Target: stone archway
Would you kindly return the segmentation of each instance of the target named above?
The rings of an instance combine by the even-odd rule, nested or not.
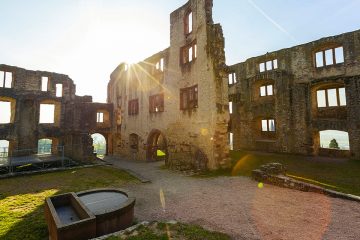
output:
[[[100,158],[104,158],[107,155],[108,151],[108,139],[107,141],[106,135],[99,133],[95,133],[91,135],[92,140],[93,138],[93,143],[94,153],[96,153],[96,156]]]
[[[160,130],[155,129],[150,132],[150,133],[147,140],[146,159],[149,161],[158,161],[165,160],[166,163],[167,161],[169,156],[168,151],[167,140],[165,136]]]

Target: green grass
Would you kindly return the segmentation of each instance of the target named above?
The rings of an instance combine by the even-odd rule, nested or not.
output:
[[[76,192],[94,188],[109,187],[121,188],[125,184],[129,182],[136,182],[138,181],[125,172],[109,167],[98,167],[94,168],[87,168],[76,170],[21,177],[0,180],[0,239],[6,239],[10,240],[20,239],[35,240],[48,238],[47,226],[44,217],[44,199],[50,196],[67,192]]]
[[[225,234],[217,232],[209,231],[199,226],[195,225],[179,223],[175,224],[160,223],[157,223],[146,226],[141,226],[136,230],[137,234],[130,233],[129,235],[122,238],[118,237],[110,237],[105,240],[125,239],[126,240],[170,240],[168,239],[177,240],[230,240],[229,236]]]
[[[336,159],[321,160],[317,160],[314,158],[308,158],[303,156],[295,155],[278,154],[258,153],[239,151],[232,151],[230,154],[232,161],[232,168],[229,170],[220,170],[197,176],[200,177],[235,176],[246,176],[250,177],[252,170],[259,168],[262,165],[273,162],[278,162],[282,164],[286,167],[288,175],[302,181],[308,182],[322,187],[342,192],[360,196],[360,161],[354,160],[340,161]]]

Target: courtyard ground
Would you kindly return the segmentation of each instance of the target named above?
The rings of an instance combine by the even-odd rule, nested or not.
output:
[[[234,177],[222,176],[214,178],[202,178],[186,177],[179,173],[175,173],[162,168],[163,162],[150,163],[125,161],[117,158],[109,158],[105,159],[118,167],[128,169],[152,181],[146,184],[126,185],[125,188],[137,198],[135,215],[138,220],[157,220],[162,221],[175,220],[187,223],[198,224],[211,230],[223,232],[229,234],[235,239],[326,239],[357,239],[360,234],[360,203],[334,198],[315,193],[303,192],[266,185],[262,188],[258,188],[258,184],[247,177],[240,176]]]
[[[44,199],[50,196],[67,192],[77,192],[93,188],[110,187],[120,188],[129,183],[137,185],[139,181],[123,171],[109,167],[98,167],[96,168],[85,168],[76,170],[13,178],[0,180],[0,239],[9,240],[15,240],[22,239],[31,240],[48,239],[47,226],[44,217]]]

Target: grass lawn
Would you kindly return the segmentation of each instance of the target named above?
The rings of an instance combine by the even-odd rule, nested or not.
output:
[[[287,174],[296,179],[314,184],[326,188],[342,192],[360,196],[360,161],[352,160],[344,161],[336,159],[329,159],[323,160],[296,155],[261,153],[238,151],[233,151],[230,153],[232,160],[232,170],[219,170],[205,174],[204,177],[208,177],[224,175],[230,175],[235,176],[239,175],[244,176],[251,176],[251,171],[267,163],[278,162],[284,165],[287,169]]]
[[[137,180],[125,172],[109,167],[97,167],[95,168],[89,168],[37,175],[20,177],[0,180],[0,239],[14,240],[19,239],[36,240],[48,238],[47,226],[44,217],[44,199],[50,196],[67,192],[76,192],[94,188],[109,187],[121,188],[125,184],[131,182],[137,183]]]
[[[113,236],[106,239],[107,240],[118,240],[122,239],[129,240],[170,240],[168,239],[177,240],[230,240],[229,236],[225,234],[206,230],[200,226],[180,223],[173,224],[161,223],[153,223],[147,226],[140,226],[136,231],[124,236],[119,237]]]

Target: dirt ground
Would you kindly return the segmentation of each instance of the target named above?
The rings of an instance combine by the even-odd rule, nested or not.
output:
[[[233,177],[201,178],[188,177],[160,168],[163,163],[153,163],[131,162],[113,158],[105,159],[119,167],[129,169],[150,180],[151,183],[132,185],[125,187],[129,192],[136,197],[135,215],[138,220],[174,220],[198,224],[210,230],[215,230],[229,234],[235,239],[295,239],[310,240],[323,239],[336,240],[349,239],[360,239],[360,203],[332,198],[321,194],[304,192],[281,188],[269,185],[259,188],[257,183],[246,177]]]

